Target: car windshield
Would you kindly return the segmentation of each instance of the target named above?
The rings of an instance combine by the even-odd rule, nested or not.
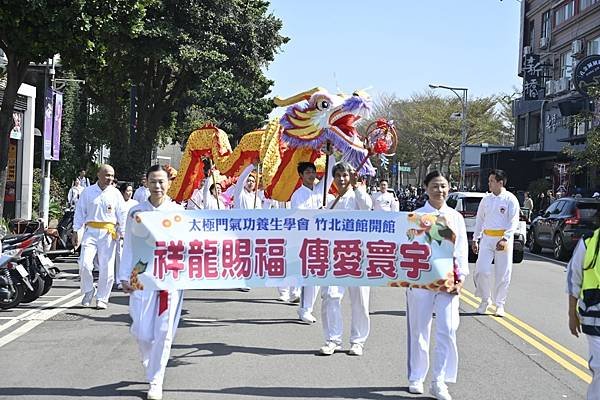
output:
[[[481,198],[467,197],[463,199],[463,203],[464,211],[471,214],[476,214],[478,209],[479,204],[481,200]]]
[[[577,207],[579,211],[580,219],[587,221],[593,221],[596,217],[600,209],[600,203],[577,203]]]

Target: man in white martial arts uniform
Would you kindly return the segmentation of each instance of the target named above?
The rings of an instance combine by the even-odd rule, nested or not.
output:
[[[507,178],[503,170],[492,170],[488,177],[488,182],[491,193],[483,197],[478,207],[472,245],[473,252],[478,255],[474,279],[477,290],[477,295],[481,297],[481,302],[477,310],[478,314],[485,314],[491,298],[496,306],[495,316],[501,317],[505,315],[504,308],[510,282],[512,269],[514,234],[518,228],[519,221],[520,205],[516,197],[505,189]],[[492,289],[492,276],[495,277],[495,285]]]
[[[203,198],[203,202],[205,210],[223,210],[228,209],[225,204],[222,198],[222,188],[221,184],[217,182],[215,183],[213,177],[209,177],[204,181]]]
[[[429,369],[429,357],[430,337],[433,313],[436,315],[436,324],[432,382],[430,392],[436,399],[451,400],[446,383],[456,383],[458,364],[458,354],[456,334],[459,324],[459,291],[469,271],[468,264],[468,241],[464,219],[460,213],[445,204],[449,189],[448,181],[436,170],[427,175],[424,181],[429,199],[425,206],[416,210],[415,213],[429,213],[443,216],[449,228],[454,232],[455,288],[449,293],[416,288],[407,288],[407,345],[409,392],[420,394],[424,392],[423,383]]]
[[[325,344],[320,349],[320,355],[330,355],[342,347],[343,321],[341,303],[345,291],[349,291],[352,312],[350,341],[351,345],[349,354],[359,356],[363,355],[363,348],[370,331],[369,302],[370,287],[351,287],[330,286],[322,288],[321,294],[322,300],[322,320],[325,339]],[[337,188],[340,193],[339,197],[328,203],[327,207],[331,209],[350,210],[370,210],[372,206],[371,198],[366,192],[364,185],[358,186],[356,173],[350,164],[346,162],[339,162],[333,167],[332,174]]]
[[[126,234],[123,252],[121,269],[118,277],[125,292],[130,293],[129,309],[132,320],[131,333],[136,338],[149,385],[147,399],[154,400],[162,400],[162,389],[166,367],[169,359],[170,351],[176,332],[180,317],[183,300],[183,290],[163,291],[137,290],[130,285],[130,278],[136,261],[133,257],[132,238]],[[148,169],[147,180],[150,191],[150,196],[146,201],[132,208],[128,216],[129,221],[135,218],[136,213],[144,211],[166,211],[183,210],[183,207],[170,200],[166,194],[169,186],[169,181],[167,173],[159,164]]]
[[[389,183],[385,178],[380,181],[380,186],[379,191],[375,192],[371,195],[373,204],[373,210],[378,211],[399,211],[399,203],[396,199],[393,193],[388,191]]]
[[[133,188],[131,184],[125,182],[119,186],[119,190],[123,196],[125,209],[124,210],[124,215],[128,215],[130,209],[134,206],[140,204],[132,198],[133,192]],[[119,270],[122,254],[123,240],[119,240],[116,247],[115,266],[115,270],[114,274],[117,278],[119,275]],[[117,289],[122,289],[121,285],[120,280],[117,279]],[[126,224],[122,229],[124,233],[126,229]],[[127,218],[125,218],[125,225],[127,222]]]
[[[141,185],[135,191],[133,197],[134,200],[138,201],[138,203],[141,203],[147,200],[150,194],[150,192],[147,186],[147,184],[146,177],[142,177],[140,181]]]
[[[327,194],[333,182],[332,172],[335,164],[335,158],[332,153],[331,147],[322,150],[327,156],[329,169],[325,173],[322,180],[315,185],[316,175],[316,167],[314,163],[308,162],[302,162],[298,164],[297,171],[302,181],[302,185],[294,191],[291,197],[291,209],[319,209],[323,207],[323,196]],[[316,320],[312,313],[319,289],[318,286],[301,287],[300,304],[298,311],[299,319],[307,323],[314,323]],[[288,298],[291,291],[295,290],[295,288],[287,288]],[[329,179],[324,179],[326,175]],[[283,291],[282,295],[287,294]]]
[[[579,333],[584,333],[588,340],[590,357],[588,364],[592,374],[592,379],[587,392],[586,400],[600,400],[600,229],[596,229],[592,237],[580,240],[567,267],[567,292],[569,296],[569,329],[574,336],[579,337]],[[596,227],[600,223],[597,213]]]
[[[85,230],[82,237],[79,261],[80,283],[81,289],[84,294],[82,302],[83,307],[89,307],[96,293],[96,288],[94,287],[92,271],[94,267],[94,259],[97,255],[99,272],[96,302],[97,309],[106,309],[114,280],[114,267],[117,241],[123,236],[126,214],[124,199],[120,192],[112,184],[114,177],[114,169],[109,165],[102,165],[99,170],[97,183],[84,189],[76,206],[73,225],[72,243],[76,248],[78,244],[77,231],[85,226]]]

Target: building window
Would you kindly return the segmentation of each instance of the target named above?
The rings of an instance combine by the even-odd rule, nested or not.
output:
[[[561,24],[574,16],[575,8],[575,1],[571,0],[562,5],[556,9],[555,14],[555,27]]]
[[[581,136],[585,134],[590,130],[592,129],[592,121],[589,119],[579,120],[575,118],[571,118],[571,136]]]
[[[600,36],[588,41],[587,46],[587,55],[600,55]]]
[[[569,51],[561,54],[560,57],[560,76],[561,78],[566,77],[570,78],[572,75],[572,70],[573,64],[572,53],[569,49]]]
[[[550,38],[551,32],[551,13],[552,12],[548,11],[543,13],[542,17],[541,36],[543,38]]]
[[[529,29],[528,27],[529,33],[528,35],[529,39],[529,47],[530,45],[532,49],[534,48],[535,38],[535,26],[534,21],[533,19],[529,21]]]
[[[589,7],[599,2],[600,0],[580,0],[579,5],[580,5],[579,9],[580,11],[584,10]]]

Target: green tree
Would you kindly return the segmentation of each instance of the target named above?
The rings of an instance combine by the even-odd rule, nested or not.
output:
[[[0,47],[4,52],[8,61],[6,68],[6,83],[2,105],[0,109],[0,216],[3,211],[7,169],[8,151],[8,133],[12,128],[13,120],[12,115],[18,89],[23,82],[30,62],[42,63],[59,53],[63,56],[63,60],[68,63],[83,59],[96,61],[100,63],[105,62],[105,47],[96,40],[98,33],[107,31],[120,32],[133,32],[139,23],[139,19],[143,14],[143,3],[136,0],[113,0],[109,2],[98,0],[67,0],[59,2],[47,0],[0,0]]]
[[[77,75],[85,75],[91,99],[105,125],[105,135],[110,139],[111,161],[119,176],[132,179],[144,172],[150,162],[152,150],[158,143],[173,139],[185,140],[189,132],[189,128],[207,119],[224,123],[223,128],[233,128],[238,135],[242,129],[255,128],[263,122],[270,110],[267,99],[261,99],[268,94],[271,83],[263,76],[263,69],[287,39],[280,35],[281,22],[268,12],[268,2],[259,0],[219,0],[208,2],[188,0],[162,0],[149,5],[140,35],[128,40],[118,40],[108,37],[104,40],[112,57],[110,63],[101,66],[83,65]],[[138,88],[138,101],[137,135],[129,137],[129,90],[133,84]]]

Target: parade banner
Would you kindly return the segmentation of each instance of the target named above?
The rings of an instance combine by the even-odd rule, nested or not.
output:
[[[371,211],[270,209],[272,210],[195,210],[175,212],[138,212],[127,221],[127,234],[132,243],[134,268],[131,278],[131,285],[139,289],[153,290],[176,289],[210,289],[295,286],[409,286],[449,292],[454,287],[455,277],[453,254],[455,236],[444,217],[431,214],[397,213]]]

